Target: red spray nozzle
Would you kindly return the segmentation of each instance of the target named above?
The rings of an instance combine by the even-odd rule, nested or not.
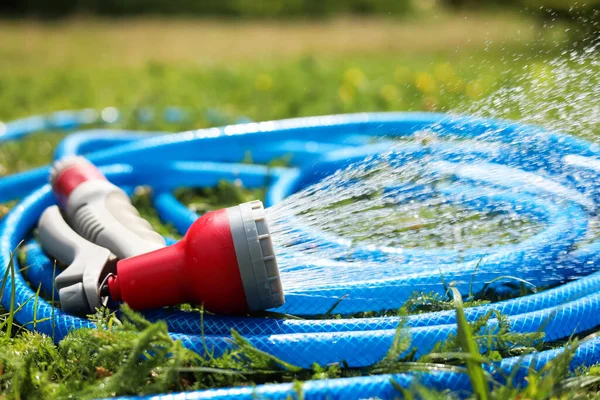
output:
[[[145,309],[190,302],[204,305],[208,310],[220,313],[240,313],[276,307],[284,303],[284,299],[279,274],[263,206],[259,200],[207,213],[194,223],[180,242],[152,252],[118,261],[116,276],[109,278],[108,284],[111,297],[115,300],[122,300],[135,309]]]
[[[260,200],[208,213],[195,222],[181,241],[167,248],[164,241],[139,214],[123,191],[108,181],[92,163],[82,157],[72,157],[58,162],[54,166],[51,179],[53,189],[72,229],[88,240],[111,251],[118,259],[116,275],[108,278],[108,290],[113,300],[127,302],[133,309],[144,309],[190,302],[204,305],[210,311],[226,313],[239,313],[276,307],[284,303],[284,298],[264,208]],[[98,293],[105,293],[105,288],[98,288]]]

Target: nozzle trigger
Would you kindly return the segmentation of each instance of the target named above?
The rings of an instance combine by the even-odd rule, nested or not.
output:
[[[68,266],[55,278],[55,284],[58,290],[62,309],[70,313],[85,313],[94,312],[96,308],[103,304],[100,285],[107,275],[116,271],[116,260],[109,250],[90,242],[79,235],[67,224],[57,206],[51,206],[46,209],[39,220],[38,227],[39,242],[44,250],[51,256],[61,263]]]

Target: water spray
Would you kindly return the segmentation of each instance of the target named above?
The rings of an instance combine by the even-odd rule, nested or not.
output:
[[[182,240],[168,247],[164,240],[139,214],[124,191],[110,182],[92,163],[81,157],[71,157],[55,163],[51,175],[52,188],[67,219],[66,224],[55,206],[46,210],[39,222],[40,241],[44,249],[63,263],[69,265],[56,279],[62,306],[69,311],[92,311],[108,297],[115,301],[123,301],[135,309],[145,309],[187,303],[203,304],[210,311],[221,313],[239,313],[262,310],[280,306],[284,301],[279,272],[264,208],[259,200],[207,213],[195,222]]]

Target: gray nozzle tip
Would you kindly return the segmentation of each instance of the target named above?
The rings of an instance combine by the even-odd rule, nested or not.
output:
[[[256,200],[228,208],[227,213],[230,224],[237,259],[249,309],[253,311],[263,310],[280,306],[284,303],[284,296],[278,267],[264,207],[261,201]]]

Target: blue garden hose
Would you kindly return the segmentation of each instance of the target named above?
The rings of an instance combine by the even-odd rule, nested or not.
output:
[[[197,217],[171,195],[175,187],[212,187],[222,179],[240,179],[246,187],[268,187],[266,205],[272,205],[342,168],[369,157],[383,157],[391,164],[434,157],[423,173],[452,176],[452,183],[435,189],[456,202],[477,209],[493,209],[501,204],[544,224],[543,230],[517,244],[470,250],[459,260],[452,250],[409,250],[399,259],[395,250],[381,247],[356,248],[354,263],[375,263],[380,269],[352,281],[330,282],[310,288],[285,287],[287,303],[275,311],[310,316],[323,314],[345,296],[334,311],[345,315],[363,311],[381,311],[400,307],[415,289],[445,293],[437,268],[418,268],[434,258],[448,281],[454,281],[462,293],[480,289],[489,281],[509,274],[523,278],[537,286],[556,286],[540,293],[465,310],[471,322],[493,309],[508,315],[514,332],[544,331],[549,342],[600,326],[600,274],[596,273],[600,255],[600,241],[588,238],[588,227],[598,205],[598,145],[566,135],[505,121],[424,113],[384,113],[317,117],[232,125],[174,134],[97,130],[70,135],[58,146],[55,158],[81,153],[100,166],[110,180],[126,188],[146,183],[154,188],[154,204],[160,216],[183,233]],[[185,346],[202,354],[205,343],[219,354],[230,347],[229,332],[233,327],[254,345],[290,363],[305,367],[342,361],[355,368],[374,364],[385,355],[394,338],[399,319],[394,317],[303,320],[205,316],[203,343],[197,314],[159,310],[146,313],[150,320],[165,320],[174,339],[180,339]],[[44,167],[0,179],[0,201],[21,199],[0,224],[0,274],[5,272],[12,252],[22,240],[27,240],[42,211],[55,201],[47,183],[49,168]],[[440,372],[427,374],[411,373],[304,382],[304,398],[340,398],[391,397],[397,393],[391,381],[405,388],[417,380],[434,388],[469,392],[469,378],[460,373]],[[16,306],[24,305],[15,316],[22,325],[34,320],[33,297],[38,284],[49,294],[52,290],[53,264],[32,240],[26,245],[29,284],[19,272],[15,277]],[[418,314],[407,318],[407,329],[420,355],[456,331],[454,311]],[[5,124],[1,141],[16,140],[28,134],[49,129],[72,129],[97,121],[88,110],[30,118]],[[37,322],[36,329],[59,340],[73,329],[93,326],[92,322],[66,314],[40,299],[35,314],[38,319],[54,316],[54,321]],[[257,395],[269,398],[285,398],[296,393],[290,383],[187,393],[176,398],[252,398]],[[539,368],[563,350],[557,349],[517,358],[505,358],[497,367],[506,371]],[[571,366],[588,366],[600,361],[600,340],[592,339],[579,346]],[[455,139],[429,145],[391,143],[391,139],[412,139],[415,133],[428,129],[442,139]],[[291,154],[290,168],[275,168],[240,163],[249,149],[258,164]],[[299,235],[329,245],[344,243],[326,233],[298,225]],[[286,274],[329,268],[317,261],[281,271],[284,284]],[[406,185],[400,188],[424,199],[432,194],[417,185]],[[12,294],[8,283],[1,303],[8,308]],[[482,187],[476,201],[465,194]],[[293,263],[296,254],[283,254],[278,257]]]

